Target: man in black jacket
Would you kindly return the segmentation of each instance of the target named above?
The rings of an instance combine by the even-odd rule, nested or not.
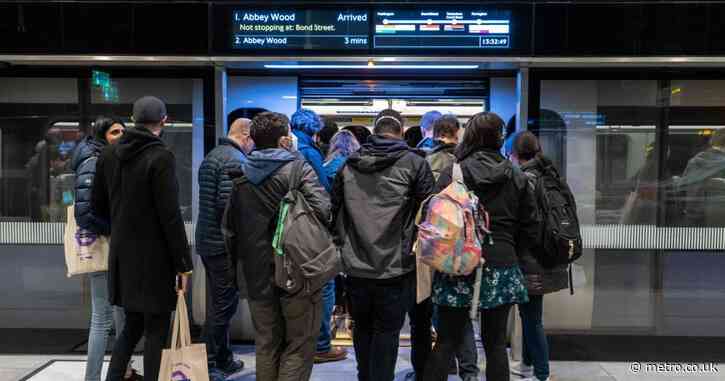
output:
[[[230,321],[238,308],[239,294],[235,282],[234,267],[225,249],[221,226],[222,218],[232,187],[232,180],[230,173],[234,171],[238,172],[251,149],[252,143],[249,132],[251,120],[239,117],[229,128],[228,137],[219,139],[219,145],[212,150],[201,163],[198,174],[199,188],[199,216],[196,228],[196,249],[201,258],[205,268],[207,291],[205,338],[211,380],[224,377],[242,370],[245,364],[240,360],[234,360],[230,345],[229,329]]]
[[[159,137],[166,121],[166,106],[156,97],[142,97],[134,103],[133,116],[136,128],[128,129],[117,145],[106,147],[98,161],[92,194],[92,204],[98,216],[111,222],[111,242],[109,264],[109,294],[111,304],[123,307],[126,313],[126,326],[115,345],[106,381],[118,381],[124,376],[126,366],[140,337],[145,334],[144,361],[145,378],[152,381],[158,378],[161,354],[169,330],[170,312],[176,308],[176,292],[185,292],[189,275],[193,268],[187,239],[178,201],[178,186],[174,156]]]
[[[290,135],[289,120],[282,114],[266,112],[255,116],[251,126],[251,135],[256,147],[242,166],[242,176],[235,180],[224,218],[223,227],[228,250],[243,272],[248,292],[250,309],[256,333],[256,379],[262,381],[288,381],[308,380],[311,373],[317,337],[319,333],[322,309],[320,290],[311,296],[291,295],[274,285],[274,254],[272,245],[280,203],[290,188],[290,182],[294,178],[292,171],[303,158],[289,152],[292,146]],[[311,166],[305,162],[302,166],[301,182],[298,188],[311,208],[321,221],[329,221],[329,199]]]
[[[433,185],[433,176],[422,152],[408,147],[403,138],[403,117],[395,110],[383,110],[376,118],[374,133],[360,151],[349,158],[346,165],[336,177],[332,194],[334,226],[337,244],[342,248],[343,264],[348,275],[348,291],[350,295],[352,316],[355,323],[353,337],[360,381],[393,381],[398,352],[399,335],[407,312],[415,298],[415,256],[411,254],[416,232],[414,219],[420,205],[430,195]]]

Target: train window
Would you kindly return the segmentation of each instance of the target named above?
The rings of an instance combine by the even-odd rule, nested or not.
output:
[[[659,164],[653,153],[658,116],[657,107],[657,81],[623,81],[616,80],[596,81],[551,81],[543,80],[541,89],[540,135],[545,152],[559,167],[570,183],[579,203],[580,219],[586,224],[656,224],[656,184]],[[631,206],[638,193],[655,204],[651,205],[647,202]]]
[[[667,152],[666,175],[670,184],[667,202],[668,221],[670,225],[683,225],[695,227],[725,227],[725,106],[725,80],[672,80],[670,90],[671,114],[667,140],[668,146]]]
[[[166,102],[169,121],[164,133],[163,138],[173,151],[177,161],[177,175],[180,187],[180,193],[179,197],[183,218],[190,223],[193,215],[192,208],[192,190],[194,181],[192,160],[193,154],[192,149],[194,112],[201,109],[201,98],[194,99],[195,90],[200,91],[201,81],[194,79],[162,78],[112,78],[109,83],[103,86],[93,86],[91,92],[90,114],[94,116],[111,115],[119,117],[130,126],[130,119],[134,101],[142,96],[152,94]]]
[[[78,99],[76,78],[0,78],[0,129],[2,129],[2,140],[0,144],[0,166],[2,173],[0,180],[0,223],[17,221],[38,222],[63,221],[64,215],[60,206],[55,203],[59,198],[54,195],[58,178],[66,172],[64,166],[68,161],[78,133],[66,129],[59,123],[65,120],[78,120]]]

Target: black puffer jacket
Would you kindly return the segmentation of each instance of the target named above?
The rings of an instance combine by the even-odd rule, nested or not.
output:
[[[546,269],[537,261],[533,251],[539,249],[519,246],[519,265],[526,278],[529,293],[533,295],[541,295],[555,292],[560,290],[565,289],[569,286],[568,277],[568,270],[566,265],[557,266],[551,269]],[[521,166],[521,168],[527,176],[529,181],[529,187],[534,191],[539,177],[541,176],[545,167],[552,164],[550,160],[542,156],[534,159]]]
[[[409,148],[404,140],[386,138],[376,135],[371,137],[359,152],[350,156],[345,165],[335,178],[332,195],[333,209],[333,227],[338,245],[342,247],[342,258],[345,271],[352,277],[371,279],[388,279],[402,276],[415,270],[415,256],[411,254],[416,232],[414,220],[420,205],[430,194],[434,185],[432,173],[421,151]]]
[[[176,308],[175,276],[193,269],[184,223],[179,206],[179,194],[175,157],[160,139],[145,128],[139,127],[126,130],[119,143],[106,148],[99,159],[92,194],[92,204],[99,217],[109,219],[112,227],[108,276],[110,304],[124,307],[127,311],[156,314],[167,313]]]
[[[540,218],[532,190],[528,186],[526,175],[496,151],[480,149],[458,158],[463,172],[464,182],[469,189],[474,192],[490,214],[492,235],[494,242],[493,246],[486,248],[486,262],[488,266],[499,268],[517,266],[519,262],[516,247],[531,247],[537,244],[539,240]],[[442,173],[436,185],[436,193],[442,190],[452,182],[452,166]]]
[[[299,155],[295,155],[281,149],[267,149],[252,152],[242,167],[242,171],[234,181],[233,188],[223,220],[224,236],[233,263],[237,263],[237,272],[244,276],[236,278],[243,295],[245,290],[251,300],[267,300],[275,297],[274,286],[274,254],[272,244],[276,226],[280,202],[289,190],[293,166],[291,163],[297,160],[305,160]],[[329,197],[319,181],[316,173],[310,165],[305,162],[303,166],[301,193],[322,222],[329,220]]]
[[[91,207],[91,194],[93,181],[96,173],[96,164],[98,159],[105,144],[90,136],[84,139],[78,146],[75,151],[72,158],[71,165],[75,175],[75,195],[74,216],[79,227],[93,232],[94,233],[106,236],[110,234],[110,226],[108,221],[97,216]]]
[[[234,171],[240,171],[242,163],[246,158],[240,146],[233,141],[227,138],[220,138],[218,146],[211,151],[202,162],[198,172],[199,192],[199,212],[195,235],[197,254],[204,256],[213,256],[225,254],[224,240],[221,229],[222,217],[233,186],[233,180],[229,174]]]

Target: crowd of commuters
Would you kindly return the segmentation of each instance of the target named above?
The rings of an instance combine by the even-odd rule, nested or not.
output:
[[[418,142],[406,133],[405,118],[392,108],[377,114],[372,133],[364,126],[338,127],[333,120],[324,120],[310,110],[301,109],[290,117],[274,112],[261,112],[251,119],[239,118],[231,122],[227,134],[206,157],[199,168],[199,216],[196,228],[196,249],[204,266],[207,287],[206,322],[203,331],[211,380],[222,380],[244,368],[244,363],[234,358],[230,345],[230,322],[237,310],[240,294],[248,299],[255,333],[257,380],[309,380],[313,364],[346,359],[346,349],[332,346],[332,315],[337,301],[350,312],[358,378],[362,381],[393,381],[401,331],[408,315],[411,328],[413,370],[406,379],[440,381],[453,371],[466,381],[479,379],[476,337],[469,312],[474,292],[474,277],[433,273],[431,296],[416,304],[418,268],[413,250],[417,229],[414,218],[426,200],[452,183],[454,162],[460,164],[464,182],[490,212],[492,237],[480,285],[480,328],[486,359],[485,376],[490,381],[510,380],[510,372],[533,381],[549,380],[548,348],[542,322],[543,295],[568,287],[567,267],[544,268],[534,252],[540,238],[541,220],[535,192],[537,179],[551,163],[543,154],[536,137],[528,131],[512,135],[510,159],[502,155],[506,124],[493,112],[476,113],[462,130],[457,117],[433,111],[423,115]],[[174,157],[161,139],[167,117],[164,102],[154,97],[142,97],[133,106],[133,128],[126,128],[120,120],[99,118],[92,133],[77,148],[72,162],[76,173],[76,217],[80,228],[112,237],[108,273],[91,274],[93,304],[86,380],[98,380],[106,341],[115,314],[117,338],[106,380],[142,379],[129,364],[136,343],[144,336],[144,378],[156,381],[177,294],[186,292],[193,264],[180,211]],[[291,294],[276,285],[275,249],[280,204],[292,188],[302,195],[310,213],[328,226],[343,263],[343,274],[320,287]],[[523,324],[523,361],[509,368],[506,337],[509,312],[517,303]]]

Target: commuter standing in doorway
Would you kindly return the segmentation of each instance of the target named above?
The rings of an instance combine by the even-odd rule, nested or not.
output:
[[[166,342],[170,324],[170,312],[176,308],[177,292],[186,292],[188,279],[193,267],[178,198],[178,185],[174,155],[160,138],[167,118],[165,104],[158,98],[147,96],[135,101],[133,108],[133,120],[137,126],[126,131],[119,143],[105,149],[98,161],[92,194],[92,204],[99,217],[110,221],[112,235],[109,264],[109,292],[111,304],[123,307],[126,314],[126,324],[114,348],[106,381],[121,380],[138,341],[145,335],[144,358],[145,380],[157,380],[162,349]]]
[[[316,174],[310,165],[305,162],[298,166],[302,158],[290,152],[292,145],[287,117],[279,113],[265,112],[256,116],[251,123],[251,135],[256,147],[242,166],[242,174],[235,180],[224,218],[223,227],[228,251],[238,263],[243,272],[248,292],[251,315],[256,333],[256,379],[262,381],[301,381],[309,379],[313,364],[316,340],[319,334],[322,310],[321,291],[308,295],[303,292],[290,294],[275,285],[273,240],[281,201],[290,188],[290,182],[300,177],[302,181],[298,188],[313,212],[320,221],[328,221],[330,204],[328,195],[320,185]],[[302,168],[302,174],[292,173],[295,168]]]
[[[415,297],[415,258],[411,253],[416,231],[414,219],[420,205],[431,192],[433,185],[433,177],[422,152],[409,148],[403,138],[403,117],[395,110],[384,110],[377,115],[373,135],[358,153],[351,155],[343,168],[336,176],[333,188],[333,225],[337,242],[342,248],[343,265],[348,276],[348,291],[350,295],[352,317],[355,322],[353,336],[359,381],[393,381],[398,352],[399,336],[407,311]]]
[[[426,159],[430,165],[436,182],[443,171],[453,166],[455,159],[454,153],[457,146],[460,126],[457,116],[448,114],[438,119],[434,124],[434,138],[436,145],[434,149],[427,155]],[[479,379],[478,357],[475,339],[475,335],[471,321],[468,318],[465,322],[463,342],[455,351],[455,356],[451,358],[451,369],[456,370],[463,381],[471,381]],[[456,366],[456,359],[458,363]]]
[[[422,135],[422,140],[418,143],[417,148],[421,149],[427,152],[431,151],[436,145],[434,137],[434,123],[443,115],[438,111],[429,111],[422,116],[421,123],[420,127]]]
[[[480,287],[481,330],[486,358],[486,379],[490,381],[506,381],[510,380],[508,357],[506,346],[506,326],[511,305],[528,302],[525,280],[518,264],[517,247],[531,247],[538,243],[540,225],[537,206],[526,175],[499,153],[503,143],[504,123],[495,113],[484,112],[475,115],[469,120],[461,143],[456,150],[456,157],[461,166],[464,181],[469,190],[473,191],[490,214],[493,245],[485,247],[486,262]],[[424,375],[424,381],[442,381],[447,379],[448,367],[450,359],[463,342],[473,294],[473,276],[452,276],[436,273],[433,281],[432,298],[438,309],[438,338]],[[451,167],[442,173],[435,187],[436,192],[442,190],[451,183],[453,168]]]
[[[511,369],[512,373],[522,377],[526,377],[526,381],[545,381],[549,380],[550,371],[549,366],[549,349],[543,325],[543,296],[569,287],[567,265],[560,265],[553,268],[546,268],[539,263],[533,251],[538,249],[522,247],[519,251],[519,264],[525,276],[530,301],[519,305],[519,311],[522,321],[522,335],[523,341],[522,362],[513,365]],[[552,165],[551,161],[542,154],[539,142],[535,135],[528,131],[514,134],[512,148],[512,161],[518,164],[528,177],[530,189],[535,190],[539,178],[545,174],[546,168]]]
[[[316,136],[316,140],[322,154],[325,158],[329,154],[330,150],[330,143],[333,136],[339,131],[339,127],[333,118],[329,117],[323,117],[323,126]]]
[[[91,207],[91,196],[93,180],[96,172],[96,164],[103,148],[109,144],[116,144],[123,134],[126,126],[119,119],[104,117],[99,117],[93,124],[91,134],[84,139],[75,150],[72,160],[72,165],[75,175],[75,218],[79,228],[86,230],[95,235],[110,235],[110,225],[109,221],[99,218]],[[88,354],[85,381],[99,381],[107,344],[108,334],[115,319],[116,338],[119,337],[124,325],[125,316],[122,308],[113,306],[109,303],[107,281],[107,272],[89,274],[91,289],[91,324],[88,341]],[[137,380],[142,378],[129,366],[123,379],[128,380]]]
[[[323,122],[317,114],[307,109],[301,109],[292,115],[291,126],[293,134],[297,137],[298,143],[297,150],[314,170],[318,177],[320,183],[328,194],[331,190],[331,184],[326,175],[323,166],[323,156],[315,142],[315,138],[323,127]],[[341,347],[332,347],[331,342],[331,318],[335,303],[335,282],[332,278],[322,289],[323,310],[321,326],[316,351],[315,362],[320,363],[344,360],[347,356],[347,351]]]
[[[207,290],[205,341],[207,346],[208,364],[212,380],[222,379],[243,369],[244,363],[239,360],[235,360],[231,351],[229,334],[230,322],[237,310],[239,299],[239,294],[235,280],[235,267],[226,252],[221,227],[222,218],[232,187],[231,171],[241,171],[241,165],[253,148],[253,143],[250,137],[250,119],[241,118],[232,122],[227,137],[219,139],[219,145],[208,154],[201,164],[198,172],[199,186],[199,216],[196,228],[196,238],[197,252],[201,257],[205,269]]]

